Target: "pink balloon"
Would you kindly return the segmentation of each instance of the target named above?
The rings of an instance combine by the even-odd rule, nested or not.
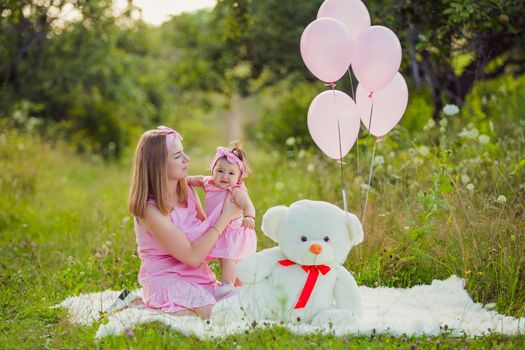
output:
[[[313,140],[321,150],[331,158],[336,159],[340,159],[346,155],[351,149],[357,138],[360,127],[360,123],[358,111],[354,102],[347,94],[337,90],[329,90],[321,93],[314,98],[308,110],[307,125]],[[341,144],[339,142],[339,136],[340,134]]]
[[[335,82],[341,78],[346,72],[351,63],[352,49],[352,40],[345,26],[338,20],[331,18],[322,18],[314,21],[308,25],[301,36],[300,45],[301,55],[306,66],[318,79],[328,83]]]
[[[382,26],[373,26],[364,29],[354,41],[354,52],[352,64],[353,71],[358,81],[372,91],[376,91],[387,85],[392,79],[400,67],[401,59],[401,47],[398,37],[389,29]]]
[[[361,120],[370,133],[377,137],[381,137],[388,133],[394,126],[398,124],[406,109],[408,101],[408,90],[407,85],[403,77],[399,72],[394,77],[383,89],[376,91],[370,96],[370,91],[359,82],[356,92],[356,102]],[[372,109],[372,102],[373,104],[373,112]]]
[[[317,18],[328,17],[334,18],[340,20],[346,27],[353,38],[357,37],[361,31],[371,26],[371,21],[369,13],[363,2],[359,0],[325,0],[320,7]]]

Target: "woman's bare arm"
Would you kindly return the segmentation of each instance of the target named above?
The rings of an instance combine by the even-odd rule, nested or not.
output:
[[[209,252],[229,222],[240,215],[240,210],[235,204],[227,200],[224,205],[222,213],[213,227],[196,240],[190,243],[182,231],[165,216],[153,205],[148,205],[144,217],[140,219],[141,225],[147,229],[167,252],[180,261],[191,266],[197,266],[204,261]]]

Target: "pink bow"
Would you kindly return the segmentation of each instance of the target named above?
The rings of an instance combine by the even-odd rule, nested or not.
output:
[[[175,138],[177,138],[182,141],[183,139],[181,135],[176,131],[166,126],[158,126],[157,129],[166,132],[166,146],[168,150],[170,149],[174,142]]]
[[[238,165],[241,172],[241,175],[239,179],[240,183],[245,170],[243,162],[231,151],[223,147],[218,147],[216,151],[216,154],[211,163],[211,168],[212,172],[218,160],[224,157],[226,158],[229,163]]]

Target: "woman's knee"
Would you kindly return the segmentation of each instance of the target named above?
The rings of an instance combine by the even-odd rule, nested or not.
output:
[[[205,306],[192,309],[185,309],[172,313],[172,315],[177,316],[193,316],[200,317],[204,319],[209,319],[211,316],[211,312],[213,305],[207,305]]]

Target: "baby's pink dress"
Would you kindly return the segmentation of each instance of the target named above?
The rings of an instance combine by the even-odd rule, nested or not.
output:
[[[231,221],[222,234],[209,254],[209,258],[241,259],[256,252],[257,244],[257,238],[254,230],[242,227],[242,216]],[[221,214],[224,201],[227,193],[232,193],[234,188],[239,188],[244,191],[248,191],[243,183],[224,189],[215,186],[212,177],[204,178],[205,204],[205,209],[207,217],[211,224],[215,223]]]
[[[135,217],[135,230],[139,256],[142,262],[139,273],[139,281],[143,288],[143,297],[145,305],[150,308],[160,309],[163,311],[172,313],[189,308],[196,308],[217,303],[215,292],[217,285],[216,278],[205,261],[196,267],[192,267],[176,259],[167,252],[148,231],[143,228]],[[178,207],[171,211],[170,216],[171,221],[185,234],[190,242],[194,241],[210,228],[210,221],[201,221],[196,217],[197,213],[195,205],[197,199],[194,190],[190,187],[188,194],[187,208]],[[148,203],[156,204],[152,198]]]

